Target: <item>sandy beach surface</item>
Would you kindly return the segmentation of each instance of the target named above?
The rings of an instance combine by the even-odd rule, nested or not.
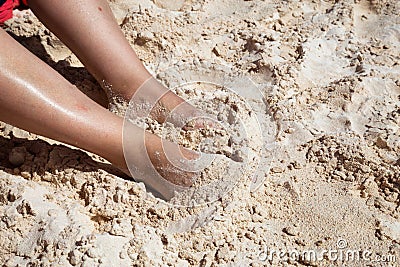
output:
[[[197,105],[210,112],[227,125],[239,127],[234,138],[224,132],[180,132],[174,141],[191,148],[205,150],[246,166],[243,172],[235,171],[223,163],[216,171],[208,170],[209,179],[237,178],[229,192],[218,196],[214,202],[189,208],[169,205],[148,193],[143,183],[133,181],[120,173],[98,156],[24,131],[0,122],[0,266],[400,266],[400,2],[395,0],[306,1],[230,0],[109,0],[110,4],[125,35],[146,66],[159,81],[172,88],[185,99],[202,99]],[[18,41],[60,73],[91,98],[106,107],[108,103],[106,94],[73,54],[27,10],[8,22],[8,32]],[[163,135],[162,127],[147,121],[148,130]],[[197,79],[198,75],[212,83],[186,84]],[[224,89],[231,87],[243,93],[241,97]],[[200,145],[205,134],[210,141]]]

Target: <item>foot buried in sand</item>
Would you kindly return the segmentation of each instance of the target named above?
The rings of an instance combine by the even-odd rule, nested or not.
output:
[[[127,103],[127,101],[130,107],[135,107],[136,115],[139,116],[146,114],[146,116],[153,119],[162,124],[168,122],[184,130],[188,130],[211,127],[217,127],[213,120],[208,118],[209,116],[189,103],[157,81],[154,77],[150,77],[143,85],[136,89],[132,89],[132,92],[124,95],[115,94],[112,85],[108,84],[104,81],[103,86],[108,96],[110,104],[110,110],[120,115],[124,115]]]
[[[182,102],[170,108],[165,114],[166,115],[165,119],[161,122],[157,120],[160,123],[171,123],[177,128],[187,131],[199,129],[208,129],[213,128],[218,129],[222,129],[218,123],[216,118],[198,109],[188,102],[185,101],[181,98],[172,92],[176,98],[177,97],[182,100]]]
[[[124,153],[128,172],[135,180],[144,182],[150,192],[163,199],[169,201],[174,198],[174,204],[178,205],[197,204],[208,202],[220,197],[227,190],[233,187],[235,183],[235,177],[237,177],[239,164],[221,155],[217,155],[200,153],[184,148],[176,144],[144,131],[139,127],[128,122],[124,125],[124,136],[128,136],[131,138],[124,138]]]
[[[174,205],[191,206],[211,202],[222,197],[236,185],[238,180],[244,177],[250,177],[249,168],[255,164],[247,162],[251,158],[247,154],[258,153],[258,142],[253,148],[253,144],[257,139],[257,121],[242,98],[218,86],[212,85],[191,84],[185,87],[195,105],[203,110],[210,111],[210,115],[201,111],[171,92],[157,98],[154,94],[149,94],[157,81],[150,80],[137,91],[132,99],[125,115],[124,136],[124,154],[130,173],[136,180],[144,182],[150,192]],[[160,103],[169,97],[181,102],[162,108]],[[134,129],[142,129],[141,134],[134,134]],[[256,155],[252,155],[251,160],[256,161]],[[143,147],[143,151],[138,151],[136,147]],[[195,90],[196,99],[190,90]],[[163,116],[154,116],[154,114],[163,114]]]
[[[178,186],[188,187],[193,185],[193,173],[183,166],[190,166],[192,162],[199,158],[199,154],[198,153],[182,147],[171,142],[169,142],[151,134],[146,134],[145,139],[147,154],[153,166],[159,175],[171,183]]]

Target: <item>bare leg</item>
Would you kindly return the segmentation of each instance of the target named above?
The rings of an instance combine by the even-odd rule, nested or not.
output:
[[[68,46],[78,57],[81,61],[100,83],[105,83],[111,85],[114,92],[129,101],[137,89],[151,76],[140,61],[121,31],[106,0],[75,0],[63,1],[41,0],[30,0],[29,4],[31,8],[40,20]],[[180,110],[186,110],[190,116],[199,111],[192,106],[160,84],[148,89],[149,97],[158,99],[160,96],[164,95],[158,103],[160,107],[153,115],[159,122],[163,122],[170,111],[179,104],[183,104],[186,107]],[[158,112],[161,110],[165,110],[165,112]]]
[[[2,50],[8,53],[0,53],[0,120],[41,135],[79,147],[97,154],[105,158],[121,169],[126,169],[122,145],[122,135],[123,119],[105,109],[86,96],[47,65],[30,53],[6,33],[0,29],[0,42],[2,46]],[[146,143],[146,148],[150,158],[155,164],[162,162],[156,169],[163,169],[168,163],[164,155],[159,138],[150,134],[146,134],[146,139],[152,141]],[[185,149],[180,149],[187,158],[196,158],[195,153]],[[175,177],[167,173],[162,173],[166,179],[176,181]],[[157,161],[155,155],[161,159]],[[143,130],[137,127],[137,131]]]

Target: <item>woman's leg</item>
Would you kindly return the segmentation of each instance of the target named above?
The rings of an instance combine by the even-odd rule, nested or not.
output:
[[[42,0],[28,0],[30,7],[36,15],[45,25],[48,28],[74,52],[85,66],[100,83],[105,83],[111,85],[114,92],[127,100],[130,100],[135,91],[147,80],[151,77],[124,36],[112,13],[112,12],[106,0],[72,0],[64,1]],[[162,110],[171,111],[178,105],[182,104],[180,110],[187,112],[189,116],[199,113],[194,107],[186,103],[179,97],[160,84],[147,89],[149,97],[157,99],[163,95],[159,102],[160,107],[157,111]],[[167,113],[158,112],[153,116],[160,122],[164,121]]]
[[[37,134],[41,135],[79,147],[97,154],[105,158],[118,167],[126,171],[126,166],[123,153],[122,137],[123,119],[105,109],[90,99],[51,68],[24,48],[4,31],[0,29],[0,42],[2,46],[0,54],[0,120]],[[146,148],[149,156],[157,170],[174,169],[169,164],[163,152],[160,139],[153,135],[146,133]],[[176,169],[170,173],[162,171],[164,177],[173,182],[188,183],[179,179],[183,177],[190,177],[185,174],[180,177],[176,177]],[[196,158],[195,153],[185,149],[181,149],[186,158]],[[132,135],[142,136],[143,130],[133,126]],[[138,153],[147,153],[138,147]],[[179,149],[176,145],[176,152],[179,153]]]

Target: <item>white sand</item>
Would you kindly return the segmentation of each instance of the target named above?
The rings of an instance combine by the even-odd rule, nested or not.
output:
[[[323,250],[369,250],[373,257],[395,255],[393,266],[400,263],[399,193],[400,165],[400,25],[398,1],[320,1],[287,2],[223,0],[197,1],[156,1],[116,0],[111,3],[122,29],[142,60],[160,81],[172,87],[182,82],[173,78],[186,71],[178,66],[189,66],[194,69],[211,70],[209,76],[218,71],[212,69],[221,65],[225,77],[249,77],[265,96],[266,111],[258,111],[260,124],[273,121],[277,131],[274,142],[266,142],[260,157],[259,173],[261,186],[251,193],[249,180],[240,179],[232,191],[212,204],[193,208],[178,208],[169,206],[146,193],[143,184],[124,179],[104,170],[100,158],[4,124],[0,124],[0,265],[23,266],[28,263],[46,266],[191,266],[260,266],[268,264],[275,266],[362,266],[379,264],[368,260],[346,262],[323,259],[276,257],[268,261],[265,256],[270,250],[312,250],[321,255]],[[96,101],[105,104],[106,99],[99,86],[84,70],[77,59],[31,15],[9,21],[11,31],[21,37],[20,41],[50,63],[60,72]],[[221,137],[216,148],[228,155],[233,152]],[[197,146],[181,137],[180,143]],[[245,97],[247,102],[258,101],[250,96]],[[190,96],[182,90],[182,96]]]

